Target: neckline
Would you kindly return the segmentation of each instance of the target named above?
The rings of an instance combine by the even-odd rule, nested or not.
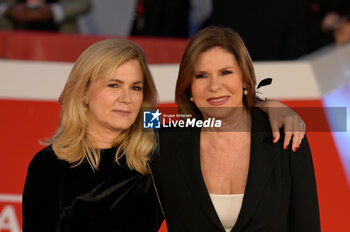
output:
[[[97,149],[101,151],[99,152],[107,152],[112,151],[116,151],[118,147],[116,146],[117,147],[103,148],[99,148]]]
[[[234,194],[214,194],[210,193],[208,194],[212,197],[243,197],[244,195],[244,193]]]

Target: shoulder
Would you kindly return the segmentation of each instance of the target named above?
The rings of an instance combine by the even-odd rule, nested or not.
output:
[[[259,108],[258,107],[254,107],[253,109],[252,107],[250,114],[251,112],[252,126],[252,131],[255,132],[265,132],[272,133],[272,132],[269,119],[268,114],[263,111]]]
[[[28,166],[28,173],[31,172],[52,172],[50,173],[57,171],[60,167],[66,163],[65,161],[59,160],[52,148],[51,144],[50,146],[46,147],[35,154]]]
[[[36,153],[32,160],[31,160],[30,164],[32,165],[36,165],[41,163],[45,163],[50,162],[48,163],[53,163],[58,161],[58,159],[54,151],[53,150],[51,145],[49,146],[48,146]]]
[[[307,166],[313,166],[312,156],[310,147],[308,141],[306,134],[305,136],[301,143],[299,148],[295,151],[297,152],[292,152],[290,148],[287,149],[289,149],[292,167],[294,170],[305,171],[305,166],[304,168],[302,164],[303,164]]]
[[[48,146],[37,153],[33,158],[29,164],[26,177],[25,184],[23,192],[23,198],[27,205],[28,203],[28,199],[37,199],[36,195],[41,196],[45,195],[46,198],[47,194],[50,190],[53,195],[59,186],[59,180],[62,175],[61,169],[64,161],[59,160],[53,151],[51,146]]]

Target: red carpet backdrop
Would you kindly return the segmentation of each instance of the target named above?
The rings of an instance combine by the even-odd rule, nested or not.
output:
[[[1,147],[0,156],[0,232],[20,232],[22,227],[21,210],[21,197],[28,164],[36,152],[44,147],[39,142],[51,137],[56,130],[59,110],[59,106],[56,100],[64,84],[73,62],[84,49],[93,42],[103,39],[105,37],[87,37],[42,33],[20,33],[0,32],[0,57],[7,59],[0,61],[0,143]],[[333,125],[330,116],[320,107],[316,115],[299,110],[310,131],[307,135],[312,151],[318,190],[321,218],[322,231],[327,232],[349,231],[349,225],[350,195],[348,173],[350,150],[341,139],[350,132],[332,132]],[[261,89],[263,96],[278,99],[291,107],[316,107],[333,106],[332,102],[336,101],[339,107],[346,107],[346,102],[342,104],[337,101],[338,89],[350,93],[346,83],[329,84],[326,88],[317,70],[327,59],[323,57],[313,60],[289,62],[260,62],[255,64],[258,81],[267,77],[273,77],[272,85]],[[187,41],[183,40],[143,38],[130,38],[141,46],[145,51],[159,91],[160,99],[159,109],[169,106],[174,106],[173,98],[178,64]],[[323,127],[321,131],[314,129],[319,125]],[[164,223],[160,231],[167,231]],[[333,89],[327,89],[331,84]]]

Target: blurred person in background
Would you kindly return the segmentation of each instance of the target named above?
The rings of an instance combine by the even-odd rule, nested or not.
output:
[[[0,0],[0,29],[9,29],[32,30],[40,30],[57,31],[65,33],[79,33],[77,22],[77,18],[81,15],[89,11],[91,4],[90,0],[17,0]]]
[[[318,13],[321,20],[320,26],[323,32],[332,36],[335,43],[338,44],[343,44],[350,41],[350,1],[346,0],[317,0],[319,8]]]
[[[349,17],[347,16],[342,16],[337,13],[332,11],[332,12],[327,13],[323,20],[322,21],[321,26],[322,30],[326,33],[331,33],[333,37],[336,44],[343,44],[349,41],[350,41],[350,24]]]
[[[338,45],[346,43],[350,40],[350,1],[346,0],[306,0],[305,3],[306,31],[306,35],[307,53],[310,53],[325,46],[334,44],[338,44]]]
[[[165,1],[159,0],[138,0],[135,13],[135,17],[131,33],[131,35],[157,36],[180,37],[189,37],[202,27],[203,23],[207,20],[210,15],[212,7],[212,0],[169,0]]]
[[[221,0],[207,0],[203,1],[195,0],[166,1],[158,0],[139,0],[133,29],[131,35],[160,36],[185,37],[189,37],[197,30],[210,25],[224,26],[232,28],[239,33],[244,40],[253,60],[283,60],[294,59],[306,53],[305,36],[305,26],[303,8],[303,0],[291,0],[287,1],[271,0],[273,1],[261,0],[231,1]]]
[[[174,37],[188,37],[189,19],[190,4],[190,0],[138,0],[135,14],[136,14],[134,22],[131,31],[131,35],[151,36]]]
[[[212,3],[212,13],[206,25],[226,26],[233,29],[242,37],[251,56],[252,60],[286,60],[295,59],[306,53],[305,36],[305,25],[303,9],[303,0],[290,0],[286,1],[274,0],[258,0],[236,1],[214,0]]]

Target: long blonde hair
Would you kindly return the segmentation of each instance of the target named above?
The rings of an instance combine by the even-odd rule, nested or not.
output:
[[[107,76],[114,72],[119,66],[128,61],[133,60],[137,60],[140,64],[143,75],[144,87],[142,108],[154,109],[157,102],[157,93],[155,85],[147,65],[144,53],[137,45],[130,41],[121,39],[108,39],[93,44],[82,53],[75,63],[72,69],[63,91],[58,99],[61,106],[59,121],[59,127],[55,135],[50,141],[56,154],[59,158],[68,162],[74,166],[80,165],[86,159],[90,165],[94,170],[98,169],[100,158],[100,150],[94,147],[87,133],[88,128],[87,109],[84,100],[85,95],[90,83]],[[143,174],[147,173],[147,163],[150,159],[150,155],[157,145],[154,131],[146,131],[142,129],[142,109],[131,127],[126,130],[121,132],[115,139],[113,146],[118,146],[116,154],[116,161],[125,154],[128,167],[137,171]]]

